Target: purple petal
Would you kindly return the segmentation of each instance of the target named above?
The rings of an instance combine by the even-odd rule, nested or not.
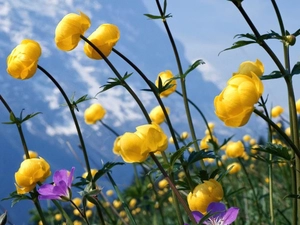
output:
[[[197,211],[193,211],[192,213],[194,218],[195,218],[195,219],[197,223],[201,220],[204,215],[201,213]]]
[[[61,181],[63,180],[63,181],[67,182],[68,180],[69,175],[68,177],[69,172],[66,170],[59,170],[55,172],[53,176],[53,181],[56,185],[57,184]]]
[[[239,212],[239,208],[234,207],[230,207],[232,208],[229,208],[223,217],[224,223],[224,225],[228,225],[235,221]]]
[[[71,188],[73,177],[74,172],[75,168],[76,167],[72,167],[67,181],[67,185],[70,189]]]
[[[41,195],[52,195],[54,186],[50,184],[46,184],[42,185],[38,190],[38,193]]]
[[[207,208],[207,212],[214,214],[212,216],[213,218],[220,217],[222,218],[226,211],[226,208],[224,204],[219,202],[213,202],[209,204]]]

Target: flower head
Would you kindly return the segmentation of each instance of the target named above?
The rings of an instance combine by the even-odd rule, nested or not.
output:
[[[228,126],[233,127],[239,127],[245,125],[248,121],[254,109],[254,104],[256,104],[261,96],[263,92],[263,85],[260,79],[252,72],[250,76],[241,74],[236,74],[229,79],[227,83],[227,87],[219,94],[221,95],[216,96],[214,100],[215,112],[218,117]]]
[[[45,184],[41,186],[38,190],[39,195],[39,199],[53,199],[66,200],[70,200],[71,198],[71,186],[73,178],[73,176],[75,168],[73,166],[70,172],[66,170],[59,170],[54,173],[53,178],[53,184]]]
[[[146,160],[150,152],[159,152],[163,151],[167,148],[168,144],[168,139],[166,135],[158,124],[153,123],[151,124],[143,125],[136,128],[136,132],[133,133],[129,132],[124,133],[122,136],[117,137],[114,143],[113,152],[116,154],[121,156],[125,162],[131,163],[138,162],[142,162]]]
[[[212,216],[206,220],[205,220],[203,224],[208,225],[229,225],[235,221],[238,215],[239,211],[239,209],[235,207],[231,207],[227,211],[225,205],[222,203],[217,202],[213,202],[209,204],[207,208],[207,212],[211,214]],[[201,212],[195,211],[192,212],[192,213],[197,223],[201,220],[204,216]]]
[[[242,74],[246,75],[251,76],[251,72],[255,73],[258,77],[261,77],[263,75],[264,71],[264,67],[263,63],[259,60],[258,59],[254,62],[250,61],[246,61],[240,64],[239,68],[237,72],[238,74]]]
[[[202,183],[196,186],[193,191],[188,194],[187,199],[188,204],[190,209],[193,211],[198,211],[204,214],[205,214],[208,206],[211,202],[214,202],[221,201],[223,197],[224,193],[223,194],[223,189],[220,183],[214,179],[208,179],[210,180],[206,180]]]
[[[21,163],[19,170],[15,173],[15,177],[17,192],[19,194],[24,194],[33,190],[36,185],[37,182],[43,182],[51,173],[50,169],[50,165],[42,158],[38,158],[34,158],[26,159]]]
[[[150,119],[154,122],[158,124],[159,124],[163,123],[165,119],[165,115],[164,114],[161,106],[155,106],[157,107],[153,108],[149,114]],[[167,106],[166,109],[166,110],[169,115],[170,110]]]
[[[235,162],[233,163],[232,163],[227,166],[227,170],[229,170],[230,168],[229,174],[234,174],[240,171],[241,169],[241,165],[239,163]]]
[[[275,118],[279,116],[284,112],[284,108],[278,105],[278,106],[273,107],[271,111],[271,114],[273,118]]]
[[[74,49],[78,44],[80,40],[80,35],[84,35],[85,31],[89,28],[91,24],[90,20],[88,16],[81,12],[80,11],[80,15],[73,13],[67,14],[58,24],[55,31],[55,41],[57,48],[63,51],[69,51]]]
[[[101,104],[97,103],[95,103],[90,106],[90,107],[85,110],[84,115],[85,122],[88,124],[95,124],[97,121],[102,120],[106,113],[106,111]]]
[[[229,142],[226,147],[226,150],[225,151],[227,156],[233,158],[241,157],[244,154],[245,150],[243,143],[240,141],[236,141],[238,142]]]
[[[88,38],[106,57],[111,53],[112,49],[120,38],[120,33],[118,27],[112,24],[101,24]],[[90,58],[95,59],[102,59],[102,57],[94,50],[92,46],[91,46],[87,43],[85,43],[84,47],[84,51],[86,55]]]
[[[156,81],[155,82],[155,83],[158,88],[159,84],[159,79],[160,77],[163,86],[164,86],[169,83],[170,87],[166,90],[160,93],[161,98],[162,97],[166,97],[173,93],[176,89],[177,83],[175,79],[171,80],[169,79],[175,78],[170,70],[166,70],[166,71],[159,73]]]
[[[20,44],[13,49],[11,53],[7,58],[7,72],[13,77],[17,79],[22,79],[22,80],[31,78],[36,72],[37,68],[37,63],[42,51],[40,46],[38,42],[34,41],[35,40],[24,39]]]

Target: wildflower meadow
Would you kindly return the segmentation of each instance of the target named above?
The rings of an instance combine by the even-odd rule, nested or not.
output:
[[[205,65],[205,59],[198,59],[186,68],[181,63],[182,55],[168,22],[175,16],[167,7],[175,2],[164,0],[153,0],[152,4],[156,6],[156,11],[144,14],[144,18],[152,22],[160,21],[168,43],[161,51],[169,51],[173,53],[176,70],[155,65],[160,71],[153,80],[139,65],[139,60],[135,61],[118,49],[118,44],[126,34],[121,33],[118,26],[108,22],[99,24],[96,30],[89,30],[94,19],[86,11],[68,12],[60,20],[53,32],[56,49],[67,58],[79,51],[88,59],[104,65],[113,75],[91,96],[87,94],[79,97],[65,91],[65,84],[61,85],[59,76],[53,72],[53,68],[42,64],[40,58],[44,53],[42,46],[35,38],[26,37],[16,46],[12,46],[6,61],[6,73],[1,75],[28,82],[38,74],[45,77],[55,88],[64,101],[60,109],[68,109],[68,117],[72,118],[79,144],[73,143],[74,156],[65,160],[82,162],[82,168],[59,165],[61,169],[53,170],[50,162],[39,149],[30,149],[24,124],[36,122],[43,112],[16,111],[0,90],[1,114],[6,114],[7,121],[1,121],[0,128],[15,130],[13,140],[20,140],[19,148],[23,150],[23,157],[14,173],[5,175],[14,178],[15,188],[7,196],[0,196],[3,201],[10,201],[13,206],[32,202],[32,209],[24,208],[32,218],[23,224],[54,225],[58,224],[145,225],[190,225],[194,224],[217,225],[265,225],[300,225],[300,147],[299,130],[300,96],[295,96],[294,90],[300,85],[293,82],[300,71],[300,61],[292,65],[289,51],[296,46],[300,30],[287,30],[282,14],[275,0],[269,0],[274,21],[278,21],[278,30],[259,30],[243,5],[247,0],[231,0],[227,1],[240,15],[248,26],[248,33],[237,33],[233,43],[228,43],[228,47],[219,51],[220,55],[246,47],[257,46],[263,50],[274,66],[271,73],[265,73],[265,62],[261,60],[259,54],[250,56],[249,60],[242,61],[232,69],[232,75],[212,103],[215,109],[209,113],[214,114],[221,123],[209,121],[187,86],[189,79],[197,69]],[[135,102],[135,111],[145,119],[145,123],[134,124],[134,130],[122,126],[122,131],[104,120],[108,113],[101,101],[104,92],[113,92],[117,88],[123,88]],[[94,145],[101,146],[115,155],[117,160],[104,161],[99,157],[90,157],[90,151],[86,144],[89,140],[82,126],[83,122],[91,127],[99,125],[105,133],[114,136],[114,143],[108,143],[100,137]],[[269,97],[264,86],[273,79],[282,80],[276,90],[287,91],[286,103],[268,101]],[[183,121],[189,129],[185,130],[175,125],[172,113],[177,110],[176,104],[166,105],[165,101],[175,96],[184,107]],[[257,117],[264,125],[264,130],[254,138],[246,132],[236,137],[235,132],[245,132],[240,128],[247,127],[250,117]],[[131,165],[133,171],[125,187],[118,184],[115,171],[122,171],[125,165]],[[154,97],[156,106],[149,110],[141,98],[141,92]],[[0,215],[0,225],[13,224],[10,220],[10,208],[6,208]],[[133,76],[141,80],[145,88],[138,91],[129,83]],[[120,71],[117,61],[111,60],[112,54],[129,67],[131,71]],[[280,56],[273,51],[270,41],[283,47]],[[199,128],[195,123],[195,117],[200,118],[205,133],[198,132]],[[224,138],[218,131],[229,128],[232,133]],[[112,186],[108,189],[103,186],[104,179]],[[145,58],[152,52],[145,49]],[[199,95],[207,94],[199,90]],[[90,106],[82,108],[83,103]],[[281,105],[288,105],[287,110]]]

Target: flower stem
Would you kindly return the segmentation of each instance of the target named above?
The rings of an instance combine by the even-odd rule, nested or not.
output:
[[[90,224],[82,210],[70,199],[69,202],[70,200],[70,202],[78,211],[87,224],[88,225]]]
[[[177,48],[174,39],[170,30],[164,14],[161,6],[159,0],[156,0],[156,3],[162,18],[165,18],[162,20],[166,30],[172,47],[175,57],[178,68],[180,79],[182,91],[182,95],[188,123],[190,130],[195,149],[200,152],[199,144],[198,144],[192,119],[188,102],[187,97],[187,93],[185,81],[185,77],[183,76],[183,72],[181,63]],[[205,167],[205,165],[202,159],[201,162],[201,167],[204,171]]]
[[[37,196],[38,196],[36,189],[33,190],[34,192],[35,193],[29,192],[32,198],[32,202],[33,201],[35,206],[37,210],[43,225],[47,225],[46,218],[45,220],[44,214],[40,205],[40,203]]]
[[[120,136],[116,131],[106,124],[101,120],[99,122],[106,128],[113,133],[116,137]]]
[[[38,67],[54,84],[59,90],[60,91],[68,106],[72,116],[77,132],[82,150],[84,157],[86,168],[89,175],[89,177],[93,177],[91,173],[91,170],[87,152],[84,141],[79,124],[74,110],[74,106],[73,106],[68,98],[68,97],[63,89],[60,85],[55,79],[49,72],[39,65],[38,66]],[[93,188],[95,188],[95,184],[92,180]]]
[[[30,158],[28,149],[25,138],[23,132],[22,128],[21,123],[17,123],[16,121],[16,124],[18,131],[22,144],[24,153],[26,157],[26,159],[29,159]],[[2,102],[7,110],[8,110],[9,113],[13,115],[14,119],[15,117],[15,115],[10,107],[2,96],[1,94],[0,96],[0,101],[2,101]]]

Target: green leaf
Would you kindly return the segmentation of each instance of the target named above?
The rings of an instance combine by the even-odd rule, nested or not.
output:
[[[151,19],[163,19],[163,17],[159,15],[160,16],[156,15],[148,14],[144,14],[145,16]]]
[[[230,50],[238,48],[251,44],[256,43],[256,41],[250,41],[240,40],[242,41],[238,41],[234,43],[233,43],[232,47],[227,48],[221,51],[218,55],[219,55],[223,52],[229,50]]]
[[[1,215],[0,216],[0,225],[5,225],[7,221],[7,212],[6,211]]]
[[[257,148],[254,149],[256,150],[269,153],[270,154],[274,155],[278,157],[282,158],[286,160],[291,160],[291,155],[289,153],[290,149],[281,145],[269,143],[268,143],[264,146],[260,146]]]
[[[78,111],[79,111],[78,107],[77,106],[79,103],[93,99],[94,98],[88,98],[88,95],[87,94],[80,97],[80,98],[75,101],[74,102],[74,97],[73,95],[71,99],[70,100],[70,101],[75,109]]]
[[[117,78],[109,78],[107,84],[100,87],[100,88],[104,88],[98,93],[96,94],[98,94],[110,89],[116,86],[123,85],[125,80],[131,76],[133,74],[131,73],[128,74],[127,71],[124,76],[121,79]]]
[[[298,74],[300,74],[300,62],[297,62],[294,66],[291,72],[291,75]]]
[[[187,148],[187,146],[184,146],[182,147],[175,152],[175,153],[171,155],[170,160],[170,164],[171,168],[173,167],[176,161],[177,160],[182,157],[182,156]]]
[[[203,60],[199,59],[200,60],[196,60],[186,71],[183,75],[184,78],[192,71],[198,67],[200,65],[206,64],[205,63]]]
[[[272,73],[268,75],[264,75],[259,78],[262,80],[277,79],[283,77],[282,73],[279,71],[272,71],[274,72],[270,72]]]
[[[190,165],[196,162],[205,158],[215,158],[215,156],[213,151],[206,151],[200,150],[202,151],[197,151],[197,152],[195,151],[191,153],[188,159],[188,165]]]
[[[105,163],[102,169],[98,170],[99,171],[95,174],[94,179],[94,181],[96,181],[101,177],[108,172],[115,166],[119,165],[123,165],[125,163],[117,162],[109,162]]]
[[[293,35],[296,37],[299,35],[300,35],[300,29],[297,30],[297,31],[292,34]]]
[[[12,199],[12,202],[11,207],[12,207],[17,203],[20,201],[25,200],[31,200],[31,197],[24,194],[20,195],[22,194],[17,194],[17,192],[15,191],[11,193],[10,192],[10,196],[5,198],[1,199],[1,201],[6,200]]]

